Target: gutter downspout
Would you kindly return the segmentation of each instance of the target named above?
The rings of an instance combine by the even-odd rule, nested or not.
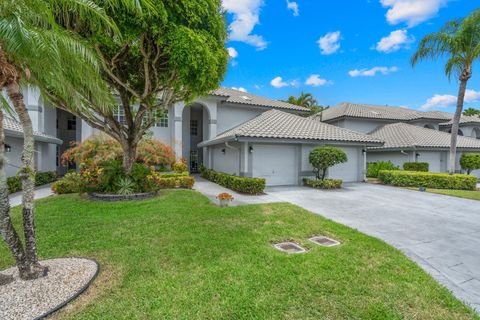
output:
[[[366,182],[368,181],[367,176],[367,169],[368,171],[367,164],[367,148],[366,144],[363,150],[362,149],[363,157],[363,181]]]

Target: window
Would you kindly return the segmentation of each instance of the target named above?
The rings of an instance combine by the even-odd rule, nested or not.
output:
[[[73,118],[67,119],[67,129],[70,130],[76,130],[76,116],[71,117]]]
[[[197,136],[198,134],[198,121],[196,120],[191,120],[190,123],[190,134],[194,136]]]
[[[126,125],[125,111],[124,110],[122,106],[118,106],[114,109],[113,114],[113,116],[120,124],[125,125]]]
[[[155,126],[158,127],[168,127],[168,110],[166,110],[164,111],[156,117],[157,119]]]

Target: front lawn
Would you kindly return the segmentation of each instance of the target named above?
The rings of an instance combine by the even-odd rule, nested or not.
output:
[[[428,192],[445,195],[474,200],[480,200],[480,191],[478,190],[474,191],[468,190],[455,190],[435,189],[427,189],[426,191]]]
[[[416,265],[396,250],[382,242],[308,212],[298,207],[283,203],[223,208],[212,205],[207,198],[194,191],[164,191],[161,197],[139,202],[117,203],[90,202],[73,195],[54,197],[38,201],[37,220],[40,255],[44,258],[67,256],[84,256],[96,258],[101,264],[101,274],[87,294],[59,316],[76,319],[362,319],[478,319],[474,312],[466,307]],[[310,249],[306,254],[287,255],[271,247],[271,241],[291,239]],[[313,245],[305,239],[313,235],[326,235],[342,241],[340,246],[328,248]],[[13,262],[2,242],[0,246],[0,270],[10,266]],[[19,208],[15,208],[15,219],[19,222]]]

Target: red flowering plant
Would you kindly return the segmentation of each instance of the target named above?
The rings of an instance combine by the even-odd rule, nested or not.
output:
[[[227,193],[221,193],[217,195],[217,199],[222,200],[232,201],[234,198],[231,194]]]

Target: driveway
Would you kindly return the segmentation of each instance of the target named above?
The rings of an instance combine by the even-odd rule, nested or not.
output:
[[[385,186],[359,183],[360,184],[347,184],[344,189],[336,191],[321,191],[303,187],[279,187],[267,189],[268,197],[291,203],[380,239],[398,248],[448,288],[460,299],[471,305],[478,311],[480,310],[480,202],[433,194]]]

